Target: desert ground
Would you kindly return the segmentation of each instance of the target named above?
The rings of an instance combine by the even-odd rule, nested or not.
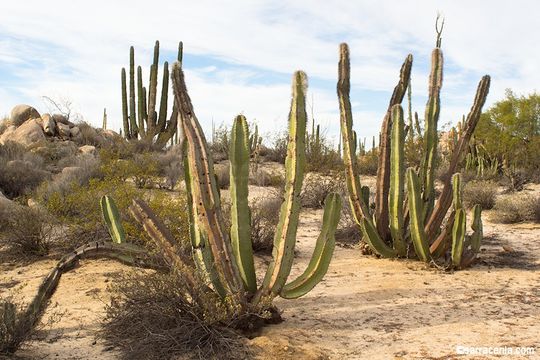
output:
[[[514,359],[532,359],[540,357],[540,225],[529,223],[506,225],[490,222],[490,210],[483,215],[485,236],[478,262],[472,267],[458,272],[448,272],[413,261],[379,259],[362,254],[356,245],[339,244],[336,248],[333,259],[325,279],[305,296],[294,301],[277,299],[276,304],[282,312],[284,322],[265,327],[254,338],[245,340],[255,348],[259,359],[498,359],[507,357],[498,355],[484,356],[457,355],[456,346],[534,347],[537,354],[510,357]],[[108,260],[82,260],[79,267],[63,276],[34,340],[16,353],[16,357],[22,359],[119,359],[121,354],[115,348],[107,347],[97,335],[109,297],[106,289],[114,274],[134,269]],[[27,301],[55,262],[54,258],[39,261],[26,264],[11,262],[0,264],[0,297],[10,294],[20,301]],[[298,234],[294,273],[302,272],[308,262],[321,226],[322,210],[303,209]],[[264,195],[265,188],[250,186],[250,197]],[[530,194],[540,194],[540,185],[528,185],[524,191]],[[258,257],[259,266],[267,263],[270,257]],[[369,178],[364,182],[372,184],[374,179]]]

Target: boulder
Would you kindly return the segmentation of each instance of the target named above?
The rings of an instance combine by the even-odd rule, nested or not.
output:
[[[80,128],[76,126],[75,126],[70,129],[70,133],[71,137],[76,138],[78,138],[81,134]]]
[[[58,122],[56,123],[58,130],[58,134],[59,132],[60,137],[64,138],[68,138],[70,137],[71,133],[69,125],[64,124],[62,123],[58,123]]]
[[[74,126],[74,124],[68,120],[68,119],[65,115],[59,114],[54,114],[53,113],[52,118],[57,124],[59,123],[70,126]]]
[[[97,154],[96,147],[91,145],[85,145],[78,148],[79,152],[81,152],[83,154],[95,155]]]
[[[53,119],[50,114],[46,113],[41,116],[41,125],[45,134],[49,136],[54,136],[56,132],[56,123]]]
[[[21,144],[25,146],[31,145],[45,139],[45,135],[43,131],[42,127],[39,122],[40,118],[36,119],[31,119],[25,122],[14,130],[12,130],[12,127],[8,128],[0,137],[0,143],[4,143],[7,141],[13,141]]]
[[[16,106],[11,110],[10,119],[11,124],[17,127],[21,125],[30,119],[40,118],[39,112],[34,108],[28,105],[21,104]]]

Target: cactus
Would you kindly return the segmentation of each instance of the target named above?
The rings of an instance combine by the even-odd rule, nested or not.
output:
[[[107,115],[106,108],[104,108],[103,115],[102,129],[105,130],[107,129]]]
[[[120,215],[117,207],[114,201],[114,199],[107,195],[101,197],[100,204],[103,219],[106,224],[112,240],[113,242],[118,244],[125,243],[125,232],[120,219]]]
[[[299,196],[302,185],[305,162],[305,145],[306,123],[305,96],[307,85],[306,75],[302,72],[295,73],[293,80],[293,93],[289,118],[289,139],[286,163],[286,180],[284,200],[279,216],[279,224],[276,228],[273,257],[262,283],[258,286],[256,276],[250,236],[250,209],[248,205],[248,184],[250,149],[250,141],[248,125],[244,116],[240,115],[235,118],[231,133],[229,150],[231,187],[230,191],[232,204],[230,229],[225,228],[218,189],[213,169],[213,163],[206,140],[196,116],[185,85],[184,76],[180,63],[175,63],[172,69],[172,79],[175,101],[183,129],[185,173],[190,223],[190,232],[198,276],[214,291],[240,311],[260,311],[268,308],[269,300],[278,295],[288,298],[295,298],[304,295],[320,281],[326,272],[334,249],[334,235],[339,219],[341,200],[337,194],[331,194],[326,198],[322,229],[311,260],[305,271],[297,279],[287,283],[292,266],[300,208]],[[165,247],[164,253],[170,258],[175,257],[167,249],[172,240],[155,226],[150,228],[153,232],[151,236],[159,246]],[[132,210],[138,219],[151,219],[155,223],[156,219],[148,215],[149,209],[142,211],[142,204],[133,203]],[[181,264],[186,262],[177,259]]]
[[[395,88],[382,124],[379,145],[379,166],[377,176],[375,212],[371,212],[365,190],[361,185],[356,157],[356,135],[352,129],[353,125],[349,94],[350,88],[350,71],[349,50],[346,43],[340,46],[339,77],[337,89],[339,99],[343,153],[349,198],[355,219],[363,234],[363,238],[374,253],[384,257],[407,257],[409,245],[413,245],[417,258],[428,263],[443,258],[452,240],[451,258],[453,267],[458,268],[471,264],[479,250],[482,233],[481,209],[475,206],[473,224],[473,235],[467,237],[465,211],[461,205],[460,175],[454,176],[478,121],[489,90],[490,78],[485,75],[480,82],[475,99],[469,115],[452,137],[452,151],[442,193],[436,203],[434,187],[435,171],[438,160],[438,138],[437,125],[440,109],[440,92],[442,84],[443,66],[442,50],[438,47],[432,52],[432,64],[424,131],[420,127],[417,113],[413,125],[410,95],[410,75],[412,64],[412,56],[408,55],[401,68],[399,80]],[[405,148],[417,139],[423,144],[423,159],[419,169],[404,169]],[[407,91],[409,95],[409,125],[405,127],[403,110],[400,105]],[[454,198],[454,207],[444,227],[443,222],[452,204]],[[405,142],[406,132],[411,140]],[[407,190],[404,194],[405,183]]]
[[[137,68],[135,77],[135,67],[134,48],[130,46],[130,66],[129,70],[130,74],[129,87],[129,106],[128,106],[125,69],[122,69],[122,108],[124,131],[124,136],[128,139],[138,139],[157,145],[159,148],[165,146],[175,135],[178,130],[177,117],[178,113],[174,105],[169,120],[168,117],[168,108],[169,73],[168,62],[164,62],[163,69],[163,76],[161,84],[161,93],[158,105],[157,100],[157,96],[159,61],[159,41],[156,41],[154,48],[153,61],[150,67],[150,72],[149,85],[148,89],[143,86],[142,69],[139,65]],[[177,59],[181,62],[183,48],[182,41],[179,43]],[[158,111],[155,110],[159,104]]]

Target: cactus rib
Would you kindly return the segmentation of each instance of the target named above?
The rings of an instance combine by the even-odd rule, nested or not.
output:
[[[120,219],[120,215],[117,207],[112,197],[106,195],[101,197],[100,204],[101,210],[103,218],[107,226],[110,235],[113,242],[118,244],[125,243],[125,232]]]

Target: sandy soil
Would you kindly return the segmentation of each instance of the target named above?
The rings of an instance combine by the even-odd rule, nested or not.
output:
[[[505,225],[491,223],[487,211],[484,224],[486,238],[482,247],[479,263],[470,269],[453,273],[439,271],[416,261],[395,261],[362,256],[358,249],[337,247],[327,276],[314,290],[304,297],[293,301],[277,299],[275,304],[283,311],[284,323],[263,328],[260,336],[248,341],[260,349],[259,359],[489,359],[493,358],[540,359],[540,225],[527,224]],[[17,356],[27,359],[117,359],[119,355],[115,349],[106,348],[95,336],[108,298],[106,287],[112,273],[129,270],[125,266],[105,260],[82,261],[80,266],[63,277],[43,322],[61,314],[61,319],[39,331],[36,340],[19,351]],[[55,261],[47,260],[28,265],[2,264],[0,270],[0,297],[10,293],[18,299],[28,300]],[[306,210],[302,212],[293,275],[302,272],[309,259],[319,230],[322,217],[322,210]],[[529,356],[457,356],[456,346],[536,347],[536,354]],[[261,194],[262,190],[254,189],[252,196]]]

